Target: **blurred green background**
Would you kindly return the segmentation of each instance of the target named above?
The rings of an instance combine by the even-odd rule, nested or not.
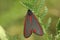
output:
[[[60,5],[60,0],[0,0],[0,24],[4,29],[6,32],[6,33],[8,40],[60,40],[60,7],[59,3]],[[34,33],[28,38],[24,38],[23,32],[24,28],[24,20],[28,9],[31,9],[38,19],[40,23],[42,26],[44,33],[44,35],[42,36],[35,35]]]

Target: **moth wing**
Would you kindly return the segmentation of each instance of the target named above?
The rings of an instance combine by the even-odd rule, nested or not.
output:
[[[33,13],[32,20],[33,32],[38,35],[43,35],[43,31],[41,26],[34,14]]]
[[[24,27],[24,35],[27,39],[30,35],[31,37],[32,31],[30,20],[28,15],[27,15],[25,20]]]

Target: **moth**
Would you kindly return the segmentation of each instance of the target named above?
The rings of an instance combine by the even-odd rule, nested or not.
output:
[[[29,9],[27,12],[24,24],[24,37],[27,38],[31,36],[32,32],[38,35],[42,36],[43,35],[43,31],[41,26],[38,20],[31,10]]]

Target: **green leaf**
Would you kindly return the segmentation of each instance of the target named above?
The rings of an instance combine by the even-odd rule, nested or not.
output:
[[[57,29],[60,34],[60,17],[58,21],[57,28]]]
[[[40,16],[41,20],[43,20],[46,15],[47,15],[48,9],[45,5],[45,8],[43,12]]]
[[[48,28],[50,25],[52,21],[51,17],[50,17],[47,22],[46,27]]]
[[[6,33],[6,32],[2,26],[0,24],[0,39],[3,40],[8,40]]]
[[[21,0],[20,3],[27,8],[30,9],[36,13],[40,13],[39,12],[44,5],[45,1],[46,0]]]
[[[56,40],[60,40],[60,33],[56,35],[55,38]]]

